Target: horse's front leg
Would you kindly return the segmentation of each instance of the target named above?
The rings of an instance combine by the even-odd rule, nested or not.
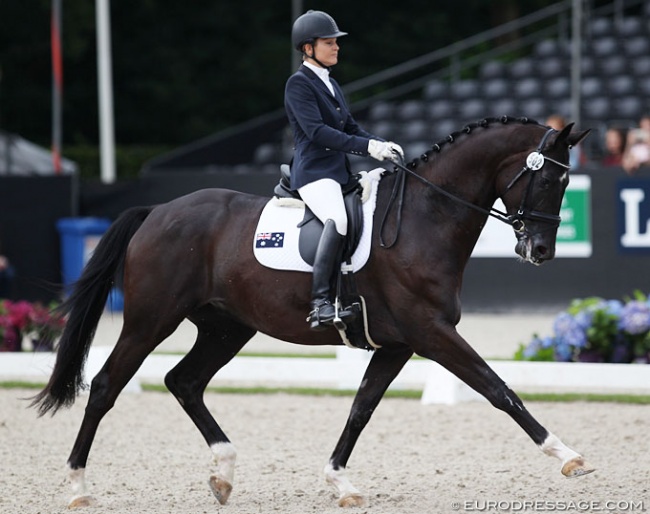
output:
[[[339,495],[338,504],[342,507],[361,506],[365,503],[365,499],[359,490],[355,488],[347,477],[345,471],[348,460],[358,439],[388,387],[414,352],[406,346],[396,346],[377,349],[372,357],[355,398],[345,427],[325,469],[326,481],[335,487]]]
[[[556,436],[545,429],[528,411],[521,400],[456,331],[453,326],[444,326],[437,333],[439,338],[434,346],[417,348],[416,353],[436,361],[468,385],[486,398],[495,407],[509,414],[524,430],[545,454],[558,458],[562,463],[561,472],[569,478],[590,473],[595,469],[585,462],[582,456],[567,446]]]
[[[210,307],[204,307],[201,316],[197,315],[190,318],[197,325],[198,331],[197,339],[192,349],[165,377],[165,384],[200,431],[212,451],[214,470],[208,480],[209,487],[220,504],[226,504],[232,491],[236,458],[237,454],[235,448],[209,411],[204,402],[203,396],[205,389],[216,372],[228,363],[255,334],[254,330],[227,318],[221,316]]]

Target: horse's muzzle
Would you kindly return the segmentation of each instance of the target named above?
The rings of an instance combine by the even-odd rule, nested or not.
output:
[[[518,240],[515,250],[518,255],[525,261],[535,265],[541,265],[546,261],[554,258],[555,254],[555,241],[539,235],[531,235],[525,232],[518,235]]]

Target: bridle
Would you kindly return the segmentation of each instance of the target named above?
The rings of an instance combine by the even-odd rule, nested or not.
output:
[[[413,171],[400,162],[391,163],[399,173],[380,226],[380,243],[383,248],[390,248],[396,243],[400,230],[406,174],[408,174],[440,193],[456,202],[493,217],[502,222],[511,226],[516,233],[522,235],[527,233],[525,220],[542,222],[550,224],[554,228],[560,225],[561,220],[560,216],[533,210],[526,207],[531,195],[536,172],[542,169],[547,160],[568,171],[570,166],[544,155],[543,150],[550,135],[558,131],[549,127],[542,138],[536,150],[530,153],[522,170],[510,181],[503,194],[505,195],[526,172],[530,172],[530,178],[525,192],[521,200],[520,207],[513,216],[492,207],[488,210],[452,194]],[[388,246],[383,239],[383,232],[387,216],[395,201],[398,195],[397,230],[394,240]]]

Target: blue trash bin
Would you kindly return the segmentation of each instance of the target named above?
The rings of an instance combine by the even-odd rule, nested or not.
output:
[[[61,247],[62,276],[66,294],[70,293],[72,285],[80,278],[83,269],[102,236],[111,224],[111,220],[104,218],[85,217],[81,218],[63,218],[58,220],[56,225],[60,235]],[[111,311],[123,310],[123,297],[121,291],[114,287],[110,294],[107,305]]]

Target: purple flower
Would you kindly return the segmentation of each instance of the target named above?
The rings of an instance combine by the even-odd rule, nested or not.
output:
[[[572,360],[573,356],[573,349],[569,344],[560,343],[556,345],[554,353],[555,355],[555,359],[560,362],[568,362]]]
[[[541,347],[544,348],[550,348],[554,346],[556,342],[554,338],[550,336],[547,336],[542,339],[541,343]]]
[[[523,356],[528,359],[532,358],[537,355],[537,354],[542,347],[542,341],[538,337],[534,337],[531,341],[523,351]]]
[[[650,306],[647,302],[643,302],[636,300],[632,300],[625,305],[621,312],[619,322],[619,328],[631,334],[642,334],[650,330]]]
[[[589,310],[583,310],[575,315],[575,320],[579,327],[583,330],[588,329],[591,325],[593,317],[593,311]]]
[[[618,300],[607,300],[605,303],[605,309],[607,313],[619,317],[624,307],[623,303]]]
[[[584,347],[587,343],[585,331],[573,316],[566,312],[561,312],[556,318],[554,324],[554,330],[558,344],[564,344],[575,347],[580,348]]]

